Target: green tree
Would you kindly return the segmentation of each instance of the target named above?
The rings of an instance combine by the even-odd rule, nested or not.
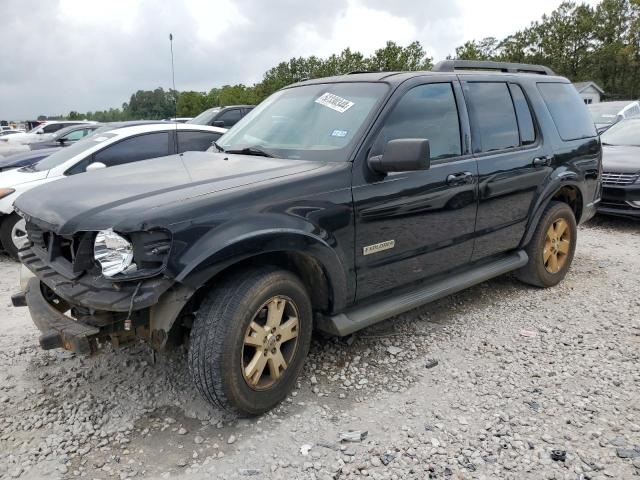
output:
[[[186,92],[181,92],[178,97],[177,108],[177,115],[180,117],[195,117],[205,109],[206,96],[204,93],[192,91],[188,91]]]
[[[399,46],[394,42],[388,41],[385,47],[377,50],[366,62],[370,70],[381,71],[408,71],[429,70],[432,66],[432,59],[427,56],[420,42],[414,42],[405,47]]]

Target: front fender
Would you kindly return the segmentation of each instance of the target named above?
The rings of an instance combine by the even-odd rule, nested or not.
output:
[[[235,236],[229,236],[225,234],[213,234],[198,242],[201,249],[198,255],[192,257],[177,276],[175,280],[194,289],[199,288],[214,276],[230,266],[242,261],[261,254],[280,252],[295,252],[307,255],[317,261],[326,275],[334,309],[343,309],[347,301],[347,275],[342,262],[335,248],[330,245],[331,240],[322,238],[313,232],[284,228],[269,228],[271,229],[256,230]],[[227,237],[224,241],[221,237]]]

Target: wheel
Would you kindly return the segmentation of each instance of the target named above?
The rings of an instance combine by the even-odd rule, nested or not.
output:
[[[310,345],[312,329],[312,308],[306,289],[300,280],[288,271],[267,268],[249,270],[233,276],[214,289],[203,302],[198,311],[190,334],[189,345],[189,368],[197,388],[204,398],[215,406],[244,415],[259,415],[271,409],[281,402],[291,390],[301,370]]]
[[[573,210],[566,204],[562,202],[552,201],[545,210],[530,242],[526,248],[529,260],[526,266],[516,272],[516,276],[523,282],[540,287],[549,287],[554,286],[564,279],[571,265],[575,251],[577,239],[577,225]]]
[[[7,216],[5,216],[0,225],[0,240],[4,249],[13,260],[18,260],[18,250],[27,242],[26,224],[25,219],[14,213]]]

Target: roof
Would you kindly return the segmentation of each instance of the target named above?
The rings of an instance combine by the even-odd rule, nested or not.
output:
[[[579,93],[581,92],[590,86],[591,86],[597,90],[600,94],[604,94],[605,93],[603,89],[596,84],[595,82],[591,81],[587,81],[583,82],[573,82],[573,84],[576,89]]]
[[[376,72],[357,73],[328,77],[305,80],[285,87],[286,88],[294,87],[304,85],[328,83],[349,82],[385,82],[390,84],[397,85],[411,78],[422,76],[433,76],[452,75],[452,73],[458,76],[476,75],[501,76],[535,77],[541,80],[552,79],[564,79],[564,77],[523,72],[506,72],[479,70],[457,70],[453,72],[413,71]]]

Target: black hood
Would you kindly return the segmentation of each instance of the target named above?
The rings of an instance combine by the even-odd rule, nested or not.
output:
[[[14,206],[29,218],[58,233],[72,233],[79,230],[95,230],[120,226],[124,230],[138,228],[151,216],[149,212],[152,208],[157,218],[163,206],[179,204],[190,199],[201,198],[210,203],[210,195],[223,195],[227,192],[237,192],[239,188],[253,189],[263,182],[319,168],[323,163],[252,156],[205,152],[189,152],[181,154],[83,173],[42,185],[19,196]]]
[[[640,172],[640,147],[632,146],[621,146],[603,145],[603,172],[620,173],[635,173]]]

